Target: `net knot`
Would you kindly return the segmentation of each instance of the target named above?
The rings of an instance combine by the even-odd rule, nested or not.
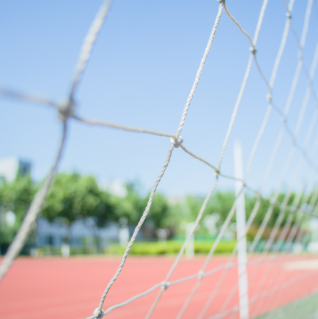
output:
[[[170,285],[170,283],[166,281],[162,283],[162,287],[164,288],[165,291]]]
[[[287,12],[286,15],[288,19],[292,19],[290,18],[292,17],[290,12]]]
[[[93,315],[95,319],[102,319],[104,315],[104,314],[103,310],[99,309],[100,308],[96,308],[93,312]]]
[[[250,50],[253,55],[255,55],[257,51],[255,47],[253,46],[249,48],[251,49]]]
[[[220,170],[216,168],[214,171],[214,173],[217,177],[220,173]]]
[[[70,98],[58,105],[58,110],[59,112],[58,117],[61,121],[65,122],[67,119],[68,118],[74,115],[75,105],[74,99]]]
[[[272,101],[272,94],[269,92],[266,96],[267,99],[270,104]]]
[[[170,140],[174,147],[177,148],[183,143],[183,139],[180,135],[178,138],[172,137]]]
[[[303,55],[302,51],[299,51],[298,56],[299,60],[302,60],[303,56]]]
[[[226,268],[229,269],[233,267],[233,263],[232,262],[228,262],[226,265]]]
[[[198,279],[200,280],[204,277],[204,273],[201,269],[198,273]]]

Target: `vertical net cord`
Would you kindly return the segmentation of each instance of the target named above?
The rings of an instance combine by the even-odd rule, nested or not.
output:
[[[20,252],[30,233],[35,224],[36,219],[38,215],[46,197],[50,187],[60,161],[63,150],[64,149],[67,130],[67,124],[65,121],[63,124],[62,136],[58,152],[56,158],[52,167],[48,175],[40,188],[32,201],[20,228],[13,241],[10,245],[8,249],[0,266],[0,282],[9,269],[13,262]]]
[[[190,104],[196,89],[206,60],[214,38],[216,31],[222,12],[223,7],[222,3],[220,3],[218,11],[214,25],[206,48],[197,73],[195,79],[193,86],[191,90],[185,106],[179,126],[176,134],[176,138],[172,140],[173,144],[170,148],[168,154],[165,164],[160,174],[155,183],[148,201],[147,206],[143,214],[125,251],[121,261],[120,265],[115,274],[107,286],[101,298],[98,308],[94,312],[93,316],[88,317],[90,318],[100,318],[104,315],[104,311],[102,309],[104,302],[108,292],[115,281],[119,275],[124,265],[130,249],[143,223],[149,212],[156,189],[167,167],[174,147],[178,147],[182,143],[182,139],[178,144],[176,144],[181,137],[180,136]]]

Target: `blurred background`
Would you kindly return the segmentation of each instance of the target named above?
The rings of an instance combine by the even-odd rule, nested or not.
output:
[[[115,1],[103,27],[76,95],[77,113],[83,116],[121,124],[174,133],[210,33],[218,8],[216,1],[177,1],[173,2]],[[70,254],[103,253],[121,253],[145,207],[150,190],[163,164],[170,142],[168,138],[88,126],[72,121],[66,147],[55,182],[23,254],[60,254],[62,245],[70,246]],[[12,1],[1,4],[0,35],[2,43],[0,58],[0,83],[3,87],[47,97],[58,102],[63,100],[70,86],[74,68],[85,35],[100,5],[100,1],[40,2],[42,1]],[[3,138],[0,150],[1,251],[3,255],[12,240],[36,191],[52,165],[60,137],[60,124],[54,111],[34,104],[5,98],[0,99],[0,133]],[[249,43],[224,13],[182,132],[185,147],[216,165],[244,73],[249,54]],[[215,178],[213,170],[180,151],[176,150],[161,182],[148,218],[138,238],[139,241],[173,241],[167,252],[176,253],[185,237],[187,225],[195,220],[204,198],[211,188]],[[233,175],[233,138],[242,140],[244,168],[265,113],[267,88],[253,65],[228,145],[221,168],[224,174]],[[286,10],[283,1],[269,2],[257,45],[257,55],[260,66],[268,79],[274,63],[286,18]],[[217,190],[208,204],[204,219],[196,234],[196,240],[214,240],[234,201],[234,181],[220,177]],[[258,190],[281,124],[281,116],[272,111],[246,183]],[[296,40],[289,34],[273,90],[276,105],[283,111],[298,59],[298,49]],[[227,4],[238,21],[242,21],[246,31],[253,34],[261,6],[261,1],[239,3],[229,0]],[[269,177],[263,189],[266,196],[272,194],[292,143],[290,137],[285,134]],[[314,6],[303,56],[306,65],[311,65],[316,44],[318,21]],[[307,83],[305,72],[301,72],[288,120],[291,129],[295,126]],[[306,7],[301,1],[295,2],[292,22],[297,33],[301,33]],[[301,145],[315,107],[314,100],[311,96],[297,142]],[[298,152],[293,158],[281,190],[282,199],[301,152]],[[260,212],[249,234],[253,238],[268,207],[268,202],[262,201]],[[224,238],[231,243],[223,249],[231,251],[235,237],[235,217]],[[293,185],[294,193],[289,200],[290,204],[304,180],[303,172],[299,172]],[[252,193],[246,195],[247,217],[256,199]],[[148,253],[164,253],[160,247],[152,246]],[[203,244],[195,250],[205,252],[207,248]],[[269,224],[271,228],[277,216],[278,209]],[[311,238],[305,236],[307,245]],[[311,228],[316,228],[313,220]],[[311,139],[308,148],[312,147]]]
[[[77,114],[110,122],[174,133],[177,128],[183,108],[214,22],[218,6],[216,1],[177,1],[173,2],[115,1],[103,27],[76,95]],[[22,253],[35,255],[60,254],[63,249],[65,254],[120,254],[145,208],[150,190],[163,164],[170,142],[168,138],[121,131],[108,128],[92,127],[76,122],[71,122],[66,148],[57,175],[33,232]],[[62,101],[68,92],[77,58],[86,33],[100,5],[100,1],[43,2],[33,0],[28,2],[12,1],[0,4],[0,37],[3,45],[0,54],[0,86],[18,91],[47,97],[58,102]],[[54,110],[8,98],[0,98],[0,133],[3,137],[0,155],[1,254],[5,253],[16,232],[35,193],[51,167],[59,142],[61,125]],[[240,87],[249,54],[249,43],[225,13],[221,21],[182,132],[184,146],[216,166],[220,153],[222,144]],[[204,198],[211,188],[215,178],[213,170],[176,148],[156,194],[152,208],[137,241],[163,242],[171,240],[171,247],[165,249],[156,244],[138,253],[176,253],[185,237],[188,224],[194,222]],[[221,168],[223,174],[234,175],[233,150],[233,138],[242,140],[244,168],[267,108],[267,88],[253,65],[228,145]],[[210,200],[204,217],[195,236],[197,252],[207,252],[204,243],[215,238],[234,201],[234,181],[220,177],[217,190]],[[277,52],[286,18],[286,9],[283,1],[268,3],[257,47],[257,58],[265,76],[269,78]],[[290,31],[272,92],[278,109],[284,109],[298,59],[298,46]],[[273,110],[259,146],[247,182],[249,186],[258,189],[281,125],[281,116]],[[253,34],[261,6],[261,1],[229,1],[228,5],[232,13],[248,33]],[[292,143],[290,137],[285,133],[263,193],[268,196],[272,194]],[[314,53],[318,31],[317,7],[314,3],[303,57],[306,64],[310,66]],[[302,70],[288,119],[289,126],[294,129],[308,81]],[[301,34],[306,7],[302,1],[295,2],[292,21],[297,33]],[[311,95],[297,142],[301,146],[316,104]],[[279,200],[283,198],[301,152],[297,152],[289,166]],[[253,238],[270,203],[262,200],[260,211],[248,235]],[[235,216],[223,241],[229,242],[221,250],[232,251],[235,235]],[[289,201],[289,205],[305,181],[301,171],[293,184],[294,192]],[[305,247],[311,240],[316,223],[315,219],[306,226]],[[248,217],[256,200],[254,195],[246,193],[246,208]],[[280,211],[276,209],[269,224],[271,228]],[[313,139],[308,143],[308,150],[312,149]],[[318,87],[314,79],[313,88]]]
[[[317,63],[318,1],[309,0],[310,13],[306,41],[300,56],[299,42],[305,21],[307,2],[296,0],[290,20],[284,1],[268,1],[256,48],[256,56],[264,77],[270,79],[287,19],[292,22],[271,94],[273,106],[269,114],[268,89],[254,61],[220,167],[221,174],[236,177],[233,145],[240,140],[245,171],[264,118],[269,116],[246,180],[243,208],[248,220],[260,200],[257,213],[246,234],[248,256],[244,272],[249,277],[250,315],[255,318],[266,313],[274,319],[279,315],[271,310],[297,300],[287,311],[289,319],[298,310],[302,319],[307,312],[317,319],[317,285],[318,221],[317,206],[318,190],[317,167],[318,129],[315,124],[318,118],[317,79],[308,80],[308,70]],[[84,124],[69,117],[66,143],[56,175],[39,215],[18,258],[1,284],[0,296],[2,301],[0,316],[6,319],[55,318],[80,318],[91,315],[103,290],[117,269],[128,242],[147,205],[151,190],[161,170],[171,143],[170,138]],[[82,44],[101,4],[99,0],[57,1],[13,0],[0,3],[0,137],[0,255],[4,255],[20,227],[31,202],[48,174],[58,151],[63,126],[55,109],[5,96],[3,89],[43,97],[61,104],[69,93]],[[75,94],[75,114],[83,118],[175,134],[188,96],[210,35],[220,3],[216,0],[188,1],[124,1],[113,1]],[[219,285],[220,275],[216,269],[235,259],[239,226],[234,213],[219,243],[217,238],[235,201],[235,184],[234,179],[215,175],[214,169],[190,156],[179,147],[174,149],[169,165],[158,187],[149,213],[131,249],[124,268],[107,297],[105,308],[120,303],[145,291],[165,278],[185,240],[190,235],[205,198],[218,177],[218,184],[207,205],[197,229],[171,278],[180,282],[165,293],[154,313],[154,318],[176,317],[188,296],[195,296],[184,315],[193,319],[204,308],[207,315],[220,314],[226,307],[238,316],[239,297],[236,284],[239,280],[236,266],[226,267],[225,281]],[[216,167],[251,52],[248,40],[224,11],[182,131],[183,146]],[[253,38],[263,1],[226,0],[229,10]],[[155,289],[141,299],[111,313],[109,318],[145,318],[157,293]],[[201,283],[206,255],[216,243],[215,256],[207,261],[212,269],[196,294],[192,295],[193,281]],[[299,60],[302,67],[287,118],[283,115]],[[277,290],[269,297],[256,299],[277,286],[285,287],[284,294]],[[272,157],[280,132],[284,132],[276,156]],[[217,286],[214,304],[205,306],[214,292]],[[276,206],[270,204],[269,198],[276,199]],[[273,164],[264,180],[269,163]]]

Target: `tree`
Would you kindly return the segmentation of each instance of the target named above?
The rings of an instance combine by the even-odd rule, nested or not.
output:
[[[68,226],[69,230],[67,241],[69,242],[71,237],[72,226],[75,221],[79,219],[86,220],[91,217],[94,221],[94,229],[96,246],[98,251],[100,251],[100,238],[98,228],[104,227],[106,223],[114,219],[114,211],[112,202],[109,194],[104,191],[101,191],[93,176],[82,176],[77,173],[68,174],[66,173],[58,173],[53,182],[42,209],[42,216],[46,218],[50,221],[53,221],[58,218],[62,220]]]
[[[114,196],[115,213],[117,221],[123,217],[127,218],[129,224],[135,225],[139,222],[140,218],[146,207],[144,198],[140,196],[136,183],[126,183],[126,189],[127,191],[125,197]]]
[[[20,226],[23,220],[33,198],[36,190],[36,187],[32,181],[30,175],[22,176],[18,174],[16,179],[12,182],[8,182],[4,181],[0,184],[0,243],[2,248],[6,248],[12,241]],[[8,219],[9,215],[11,215],[12,222],[8,223]],[[8,214],[9,211],[14,212],[11,214]]]

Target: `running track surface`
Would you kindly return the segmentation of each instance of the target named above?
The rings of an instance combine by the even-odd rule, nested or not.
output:
[[[90,316],[99,303],[100,297],[107,284],[117,269],[120,262],[120,258],[92,257],[77,257],[65,259],[64,258],[19,258],[14,264],[0,285],[0,319],[36,319],[40,318],[51,319],[55,318],[64,319],[84,319]],[[261,298],[250,305],[250,314],[254,316],[292,301],[317,290],[318,286],[318,273],[317,260],[307,256],[301,259],[313,260],[315,266],[285,267],[294,262],[295,257],[286,257],[279,260],[251,264],[248,268],[250,298],[262,292],[272,292],[265,298]],[[148,289],[154,285],[163,281],[174,261],[174,257],[129,257],[122,272],[107,296],[103,309],[126,300]],[[164,293],[157,306],[151,318],[156,319],[167,319],[176,317],[194,285],[197,283],[197,278],[189,281],[169,287]],[[124,307],[116,309],[104,317],[108,319],[121,319],[125,318],[136,319],[145,317],[159,291],[158,289]],[[222,270],[204,279],[182,318],[187,319],[197,318],[199,314],[222,274]],[[235,286],[237,278],[237,268],[233,267],[229,271],[204,317],[208,318],[219,311],[229,294]],[[170,280],[171,281],[197,273],[204,262],[204,257],[195,257],[193,260],[181,259]],[[227,262],[229,257],[213,257],[207,269],[210,270]],[[238,292],[234,290],[233,297],[225,309],[229,309],[237,305],[238,299]],[[277,283],[292,283],[279,290]],[[239,318],[236,312],[223,318]]]

